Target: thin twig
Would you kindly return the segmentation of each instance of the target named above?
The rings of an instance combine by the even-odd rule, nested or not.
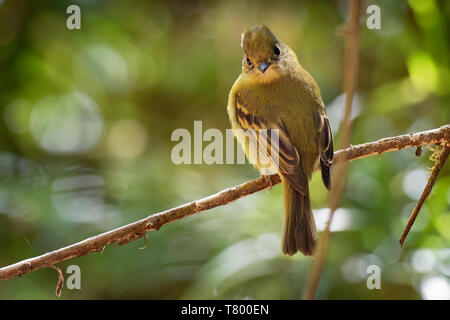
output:
[[[122,245],[143,237],[146,232],[152,230],[157,230],[167,223],[216,207],[228,204],[238,199],[275,185],[281,182],[278,175],[271,175],[269,181],[262,177],[231,188],[226,189],[208,197],[195,201],[152,215],[140,220],[104,233],[92,237],[66,247],[32,258],[21,261],[11,265],[0,268],[0,280],[5,280],[31,272],[39,269],[48,267],[60,262],[76,257],[80,257],[92,252],[102,252],[107,245],[113,244]],[[334,153],[334,164],[408,148],[450,141],[450,123],[437,129],[382,139],[377,141],[349,147]]]
[[[62,272],[60,268],[56,266],[52,265],[51,268],[55,269],[58,273],[58,279],[55,291],[55,295],[58,297],[60,296],[64,285],[64,277]]]
[[[346,33],[348,38],[346,51],[344,71],[344,89],[346,93],[345,107],[344,116],[342,122],[340,137],[340,148],[350,145],[351,129],[351,114],[353,102],[353,97],[356,90],[358,74],[359,23],[361,4],[360,0],[353,0],[352,4],[349,8],[351,18],[350,25],[350,29]],[[328,246],[330,235],[330,228],[335,212],[338,207],[346,184],[347,172],[347,167],[345,163],[337,167],[336,173],[333,177],[332,185],[329,202],[330,214],[325,229],[320,238],[314,263],[312,264],[309,279],[304,294],[304,298],[308,300],[314,299],[328,251]]]
[[[401,247],[403,244],[406,238],[419,213],[422,206],[431,192],[432,189],[437,179],[438,174],[444,165],[446,161],[450,151],[450,144],[447,144],[441,152],[438,161],[435,165],[430,176],[421,196],[416,206],[412,212],[410,217],[399,241]]]

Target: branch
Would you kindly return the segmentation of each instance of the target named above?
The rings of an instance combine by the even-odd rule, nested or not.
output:
[[[179,206],[147,217],[138,221],[92,237],[66,247],[4,267],[0,269],[0,280],[5,280],[31,272],[42,268],[49,267],[57,263],[76,257],[80,257],[92,252],[101,252],[106,246],[111,244],[122,245],[138,239],[146,235],[146,231],[157,230],[166,224],[209,209],[227,204],[281,182],[278,175],[272,175],[268,181],[262,177],[244,183],[238,186],[226,189],[208,197]],[[437,129],[383,139],[377,141],[349,147],[334,153],[335,164],[398,150],[414,147],[445,142],[450,142],[450,123]]]
[[[447,144],[440,153],[439,157],[437,160],[437,162],[433,168],[431,175],[416,206],[411,214],[410,218],[409,218],[406,226],[399,241],[399,242],[402,247],[404,242],[411,228],[414,223],[423,204],[429,195],[437,179],[438,174],[444,165],[446,161],[450,151],[450,144]]]
[[[353,97],[355,93],[357,85],[358,73],[359,57],[358,53],[359,49],[359,37],[361,2],[360,0],[353,0],[349,9],[349,13],[350,19],[347,34],[347,44],[345,52],[344,81],[344,89],[346,93],[345,107],[340,136],[340,148],[346,147],[350,144],[352,127],[351,124],[351,114],[353,103]],[[339,204],[346,185],[347,177],[347,166],[344,164],[337,168],[336,173],[332,178],[332,186],[329,198],[329,202],[330,214],[324,231],[318,242],[318,248],[315,256],[315,260],[311,267],[309,280],[305,289],[304,298],[308,300],[314,299],[328,252],[328,245],[331,234],[330,227]]]

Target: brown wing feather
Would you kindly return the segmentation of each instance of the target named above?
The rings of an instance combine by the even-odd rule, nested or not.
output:
[[[299,155],[295,147],[291,141],[286,127],[282,121],[275,123],[271,123],[266,121],[257,115],[250,113],[241,100],[237,97],[235,106],[235,113],[237,121],[243,130],[247,130],[252,129],[252,134],[256,140],[259,148],[265,151],[267,155],[278,168],[280,173],[290,182],[295,190],[303,196],[308,192],[307,187],[307,180],[299,165],[300,161]],[[272,135],[278,134],[278,145],[272,145]]]
[[[333,145],[333,141],[331,129],[327,116],[322,114],[316,113],[316,127],[318,128],[319,136],[320,165],[321,169],[323,183],[327,189],[330,189],[331,183],[331,179],[330,174],[334,151]]]

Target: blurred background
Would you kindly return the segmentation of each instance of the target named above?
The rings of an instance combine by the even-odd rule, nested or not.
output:
[[[226,108],[229,90],[241,70],[240,32],[257,23],[264,23],[296,52],[300,61],[319,83],[337,142],[344,103],[342,86],[345,39],[339,32],[347,18],[348,1],[99,1],[0,0],[0,267],[59,248],[259,176],[251,165],[175,165],[171,160],[171,132],[180,127],[193,132],[193,120],[203,121],[203,130],[217,128],[224,132],[229,126]],[[81,290],[63,288],[62,299],[300,299],[312,260],[299,254],[291,258],[281,255],[281,231],[283,215],[282,186],[275,186],[270,193],[260,192],[224,206],[164,226],[160,231],[149,232],[146,248],[143,239],[120,247],[107,246],[103,253],[94,253],[59,264],[64,273],[69,265],[76,264],[81,268]],[[350,164],[348,186],[334,220],[329,255],[316,296],[321,299],[450,299],[450,168],[447,163],[402,248],[397,242],[426,182],[429,172],[431,151],[426,148],[419,159],[410,149],[355,161]],[[429,0],[362,1],[359,82],[354,104],[353,145],[395,135],[435,128],[449,123],[450,87],[449,50],[450,2]],[[56,271],[48,268],[0,283],[0,299],[55,299]],[[317,173],[311,182],[311,197],[318,228],[322,230],[328,217],[327,193]],[[81,6],[81,30],[66,29],[67,9],[72,3]],[[381,7],[381,30],[368,30],[366,8],[373,3]],[[368,265],[381,267],[381,290],[369,290],[366,285]]]

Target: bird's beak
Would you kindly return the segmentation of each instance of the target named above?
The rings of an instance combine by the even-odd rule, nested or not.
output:
[[[258,68],[263,74],[270,65],[270,61],[269,63],[261,62]]]

